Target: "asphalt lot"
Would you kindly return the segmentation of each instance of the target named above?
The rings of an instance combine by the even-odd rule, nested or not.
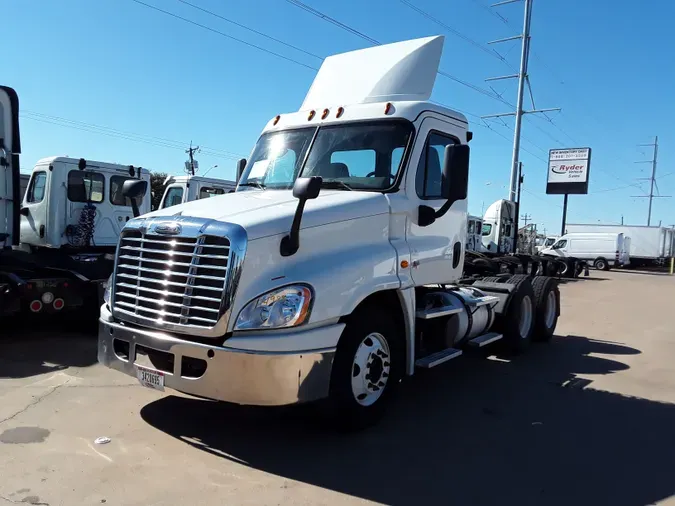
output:
[[[273,409],[235,407],[142,388],[135,380],[96,365],[96,338],[93,332],[65,330],[73,321],[31,332],[0,330],[0,504],[94,505],[219,504],[356,504],[370,501],[388,504],[523,505],[622,505],[675,504],[675,277],[641,273],[591,271],[591,277],[562,285],[562,313],[555,340],[518,357],[463,357],[404,383],[398,401],[380,426],[361,434],[339,435],[323,430],[312,407]],[[93,443],[100,436],[111,438],[108,444]]]

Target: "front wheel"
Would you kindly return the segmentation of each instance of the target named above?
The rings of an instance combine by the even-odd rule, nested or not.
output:
[[[363,429],[376,423],[382,417],[396,387],[404,372],[404,349],[401,329],[397,328],[393,319],[381,310],[373,308],[367,311],[359,311],[351,316],[339,342],[332,368],[328,405],[330,418],[338,430],[347,431]]]
[[[609,270],[609,265],[606,259],[602,258],[597,258],[594,263],[594,267],[598,270],[602,270],[605,271]]]

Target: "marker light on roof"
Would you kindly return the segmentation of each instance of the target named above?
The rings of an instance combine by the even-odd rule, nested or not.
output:
[[[340,118],[344,111],[344,108],[340,106],[341,107],[338,107],[336,115],[336,118]]]
[[[313,110],[311,110],[308,115],[308,121],[311,121],[315,115],[315,111]]]
[[[280,115],[278,115],[274,118],[273,125],[276,126],[280,119]]]
[[[321,119],[325,119],[328,115],[329,113],[329,109],[325,108],[322,114]]]

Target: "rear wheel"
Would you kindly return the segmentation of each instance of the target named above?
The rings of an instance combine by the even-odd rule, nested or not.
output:
[[[404,372],[404,346],[401,332],[392,317],[380,309],[361,310],[351,316],[339,342],[331,373],[330,393],[328,401],[329,415],[338,430],[347,431],[363,429],[376,423],[383,415],[395,389]]]
[[[514,275],[507,282],[515,285],[514,289],[511,293],[505,312],[500,315],[498,327],[504,336],[504,341],[509,347],[512,352],[519,353],[525,351],[531,343],[535,321],[535,306],[533,289],[530,281],[530,277],[525,275]]]
[[[546,276],[538,276],[533,279],[532,284],[535,306],[535,323],[533,337],[533,341],[548,341],[553,337],[560,312],[560,296],[558,286],[554,279]]]
[[[594,263],[594,267],[598,270],[602,270],[606,271],[609,270],[609,265],[606,259],[604,258],[597,258]]]

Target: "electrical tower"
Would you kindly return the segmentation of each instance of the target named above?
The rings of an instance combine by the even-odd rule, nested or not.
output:
[[[649,198],[647,226],[650,226],[651,222],[652,208],[652,203],[654,198],[671,198],[671,196],[662,196],[657,193],[660,193],[656,179],[656,173],[658,149],[658,136],[655,136],[655,140],[653,144],[641,144],[637,146],[649,146],[653,147],[653,156],[652,160],[635,162],[638,163],[652,163],[652,172],[650,178],[639,178],[639,180],[650,180],[650,191],[649,195],[631,196],[634,198]],[[656,186],[657,195],[654,195],[654,189]]]
[[[527,69],[528,65],[530,45],[530,29],[533,0],[525,0],[523,31],[520,35],[505,38],[489,42],[488,45],[521,39],[521,58],[519,72],[516,74],[489,78],[485,81],[493,81],[518,78],[518,86],[516,110],[512,112],[482,116],[481,119],[515,116],[514,139],[512,160],[510,177],[509,200],[516,201],[521,131],[522,118],[523,114],[542,113],[562,110],[558,108],[536,109]],[[528,87],[533,110],[523,110],[523,101],[525,85]],[[522,0],[505,0],[494,4],[490,7],[495,7],[521,1]]]
[[[190,175],[195,176],[195,171],[198,167],[198,162],[194,158],[194,154],[200,151],[199,145],[193,149],[191,141],[189,149],[185,151],[189,156],[189,161],[186,162],[186,172]]]

